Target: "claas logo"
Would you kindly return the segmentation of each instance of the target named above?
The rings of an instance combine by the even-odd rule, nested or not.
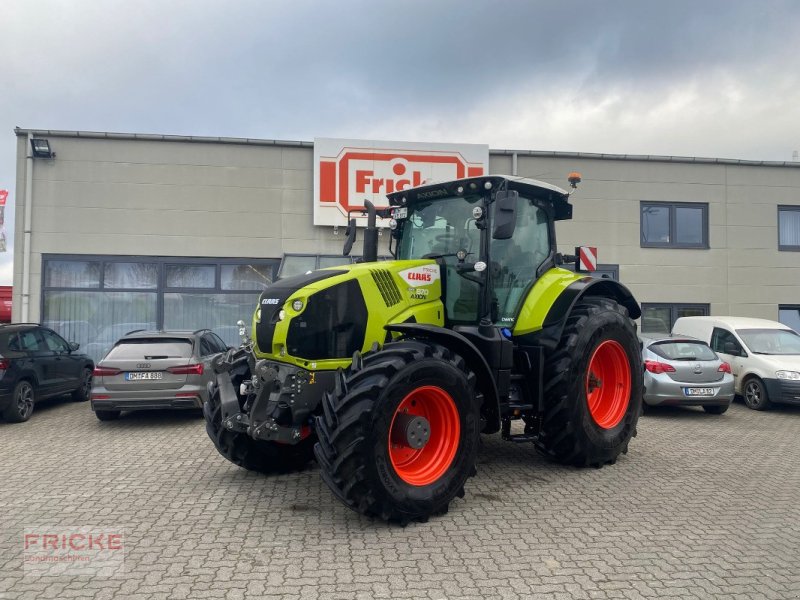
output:
[[[319,200],[321,205],[338,205],[343,215],[349,211],[362,209],[364,200],[369,199],[377,206],[386,206],[386,194],[421,185],[426,182],[443,181],[482,175],[484,170],[482,165],[468,162],[460,153],[436,152],[373,151],[346,148],[336,157],[320,157],[319,167]]]

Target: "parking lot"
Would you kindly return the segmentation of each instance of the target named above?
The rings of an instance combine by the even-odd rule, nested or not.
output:
[[[287,476],[263,477],[237,468],[216,454],[198,414],[153,412],[124,415],[120,422],[98,423],[86,404],[57,401],[41,404],[28,424],[0,426],[0,599],[25,598],[431,598],[607,598],[676,597],[800,598],[800,408],[783,408],[759,414],[736,404],[723,416],[708,415],[697,409],[665,409],[644,417],[629,453],[614,466],[598,470],[576,470],[547,463],[528,445],[511,445],[494,436],[486,438],[476,477],[446,515],[404,528],[362,518],[336,502],[314,469]],[[124,573],[116,577],[33,577],[22,569],[23,527],[100,527],[124,531]]]

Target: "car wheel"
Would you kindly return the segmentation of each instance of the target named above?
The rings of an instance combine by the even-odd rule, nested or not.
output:
[[[82,373],[80,386],[72,392],[72,400],[78,402],[86,401],[89,399],[92,385],[92,370],[85,368]]]
[[[766,410],[771,406],[764,383],[758,377],[752,377],[744,382],[743,396],[746,406],[751,409],[761,411]]]
[[[13,391],[11,404],[3,411],[3,417],[6,421],[13,422],[23,422],[28,420],[33,412],[35,401],[35,391],[33,385],[29,382],[24,380],[18,382]]]
[[[709,414],[718,415],[724,414],[728,409],[730,405],[704,405],[703,408],[704,411]]]
[[[103,421],[110,421],[118,419],[121,415],[121,411],[117,410],[96,410],[95,414],[98,420]]]

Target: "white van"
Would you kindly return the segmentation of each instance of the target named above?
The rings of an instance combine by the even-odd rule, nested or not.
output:
[[[673,326],[673,334],[687,335],[706,341],[715,352],[731,365],[735,383],[735,393],[741,395],[749,409],[765,410],[773,403],[800,404],[800,335],[789,327],[778,322],[763,319],[723,316],[716,316],[680,317]]]

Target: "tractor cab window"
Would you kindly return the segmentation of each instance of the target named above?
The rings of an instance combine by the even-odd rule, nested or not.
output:
[[[546,212],[528,199],[520,197],[517,209],[516,225],[512,239],[492,239],[490,248],[492,285],[498,308],[499,323],[510,325],[514,323],[524,292],[535,278],[538,267],[546,260],[550,253],[549,223]]]
[[[445,264],[443,298],[448,319],[457,323],[476,323],[478,316],[480,289],[478,284],[463,277],[456,271],[457,258],[456,254],[460,249],[467,253],[466,262],[473,262],[480,259],[480,232],[477,228],[472,212],[473,207],[481,205],[482,197],[477,196],[460,196],[415,203],[411,208],[398,245],[397,259],[417,259],[429,256],[441,256]]]

